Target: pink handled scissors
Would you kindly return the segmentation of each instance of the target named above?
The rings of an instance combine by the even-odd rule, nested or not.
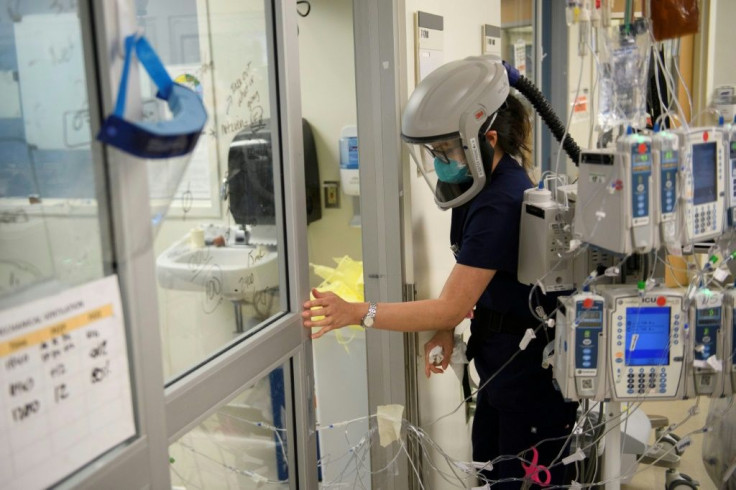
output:
[[[525,471],[524,484],[523,488],[528,488],[532,482],[540,486],[544,487],[549,485],[551,480],[551,475],[548,469],[544,466],[538,464],[538,458],[539,456],[536,447],[531,447],[532,455],[532,459],[530,464],[521,463]],[[540,477],[540,473],[544,475],[544,480]]]

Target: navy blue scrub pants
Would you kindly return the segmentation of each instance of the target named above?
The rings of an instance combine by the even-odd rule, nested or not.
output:
[[[483,473],[492,483],[492,489],[519,489],[525,472],[517,455],[546,439],[556,439],[538,444],[539,459],[537,464],[549,466],[556,457],[558,464],[550,470],[552,478],[550,485],[565,485],[565,467],[559,461],[567,455],[566,440],[572,429],[575,421],[577,403],[566,403],[553,385],[551,369],[541,368],[542,350],[547,342],[543,334],[534,340],[497,374],[504,364],[518,351],[521,336],[503,333],[485,333],[482,339],[471,335],[468,351],[474,360],[482,385],[493,375],[497,375],[478,392],[476,409],[472,430],[473,460],[479,462],[491,461],[502,455],[511,457],[494,464],[492,471]],[[533,458],[530,450],[522,456],[529,462]],[[545,475],[539,475],[543,482]]]

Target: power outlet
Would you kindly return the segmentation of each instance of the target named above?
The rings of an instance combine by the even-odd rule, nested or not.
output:
[[[325,208],[340,208],[339,185],[339,181],[324,181],[324,196]]]

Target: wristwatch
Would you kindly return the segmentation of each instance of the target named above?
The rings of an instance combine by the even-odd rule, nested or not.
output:
[[[366,314],[361,321],[361,326],[365,328],[371,328],[374,324],[374,320],[376,313],[377,304],[374,302],[370,302],[368,310]]]

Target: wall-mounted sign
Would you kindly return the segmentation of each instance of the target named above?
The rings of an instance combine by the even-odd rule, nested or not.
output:
[[[5,489],[46,488],[82,467],[116,445],[135,435],[135,431],[124,322],[117,276],[109,276],[100,280],[78,287],[0,313],[0,481]]]
[[[502,56],[501,49],[501,27],[486,24],[481,27],[482,35],[482,53],[492,55]]]
[[[443,17],[425,12],[418,11],[416,17],[415,31],[416,61],[416,82],[417,84],[427,75],[444,63],[444,32]]]

